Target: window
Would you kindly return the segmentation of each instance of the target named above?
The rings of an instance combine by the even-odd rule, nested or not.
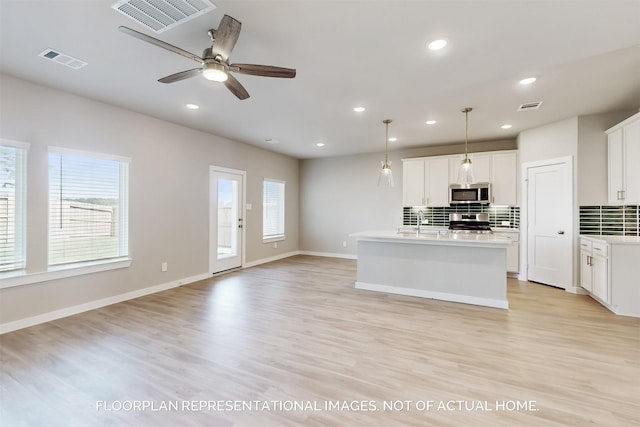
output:
[[[280,240],[284,240],[285,236],[284,219],[285,221],[285,183],[280,181],[265,179],[263,182],[263,242],[275,241]]]
[[[26,184],[26,155],[29,144],[5,140],[0,140],[0,271],[6,271],[19,270],[25,268],[25,218]]]
[[[129,160],[117,157],[83,153],[71,150],[53,148],[49,149],[49,227],[48,266],[119,258],[128,256],[128,170]]]

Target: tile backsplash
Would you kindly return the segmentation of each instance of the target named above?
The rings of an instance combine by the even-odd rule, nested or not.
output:
[[[425,219],[429,221],[425,225],[432,226],[449,227],[449,214],[458,212],[469,213],[489,213],[490,227],[500,227],[519,228],[520,222],[520,212],[519,207],[497,206],[474,204],[472,205],[459,205],[444,207],[403,207],[403,225],[417,225],[417,215],[420,210],[424,211]]]
[[[640,205],[625,205],[623,206],[580,206],[580,234],[591,235],[635,236],[640,236]]]

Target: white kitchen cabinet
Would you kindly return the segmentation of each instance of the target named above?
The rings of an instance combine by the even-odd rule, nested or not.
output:
[[[492,197],[491,204],[500,205],[517,205],[517,154],[515,150],[493,152],[473,153],[469,156],[472,162],[475,182],[489,182],[491,186]]]
[[[423,158],[419,158],[415,159],[403,159],[403,206],[423,206],[426,204],[425,193],[425,162]]]
[[[449,206],[449,159],[446,157],[433,157],[425,160],[425,167],[427,178],[425,185],[427,190],[426,195],[427,197],[426,206]]]
[[[632,236],[581,236],[580,242],[581,254],[581,286],[595,299],[616,314],[640,317],[640,287],[637,282],[640,275],[640,237]]]
[[[474,178],[474,182],[492,182],[492,159],[493,155],[490,153],[474,153],[468,156],[472,163]]]
[[[640,162],[640,113],[638,113],[606,131],[608,139],[608,202],[612,204],[640,204],[640,170],[637,166]]]
[[[581,239],[580,244],[580,286],[591,293],[593,289],[593,278],[591,261],[592,253],[592,244],[591,240]]]
[[[588,291],[600,301],[606,304],[610,303],[609,269],[608,248],[608,244],[605,242],[582,238],[580,243],[581,249],[581,287]]]
[[[519,230],[494,230],[494,235],[495,235],[507,238],[511,240],[511,242],[507,248],[507,271],[510,276],[516,276],[519,272],[519,238],[520,234]]]
[[[403,206],[449,206],[449,159],[445,156],[438,157],[434,157],[410,159],[403,159]]]
[[[407,159],[403,159],[403,206],[449,206],[449,184],[457,183],[458,173],[464,155],[456,154],[457,155],[437,156]],[[475,153],[469,155],[473,165],[475,182],[490,182],[492,187],[492,205],[517,205],[517,157],[516,150]]]
[[[517,151],[494,152],[491,157],[491,178],[489,182],[492,184],[492,204],[501,205],[517,205]]]

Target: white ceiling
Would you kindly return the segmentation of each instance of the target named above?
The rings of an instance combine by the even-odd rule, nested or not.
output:
[[[446,0],[338,0],[212,0],[217,9],[159,35],[110,8],[113,0],[56,1],[0,0],[0,72],[24,79],[300,158],[335,156],[384,150],[384,119],[391,118],[390,135],[398,138],[389,149],[459,142],[464,139],[464,107],[474,107],[469,116],[469,141],[514,138],[520,131],[570,117],[640,107],[640,0],[478,0],[468,1]],[[170,84],[157,83],[158,78],[198,66],[192,61],[117,31],[122,24],[199,55],[210,44],[206,30],[216,27],[225,13],[242,22],[241,34],[229,62],[274,65],[298,69],[296,79],[278,79],[235,74],[252,96],[241,102],[221,85],[198,77]],[[76,71],[36,56],[49,47],[87,62],[88,66]],[[436,38],[446,38],[450,44],[443,50],[433,53],[425,45]],[[518,105],[533,101],[545,101],[538,111],[516,112]],[[520,86],[517,81],[533,75],[539,79],[532,86]],[[185,103],[199,104],[200,110],[186,110]],[[367,111],[357,114],[351,109],[361,104]],[[499,127],[507,122],[514,126],[507,131]],[[280,142],[270,145],[264,142],[270,137]],[[427,127],[428,118],[439,122]]]

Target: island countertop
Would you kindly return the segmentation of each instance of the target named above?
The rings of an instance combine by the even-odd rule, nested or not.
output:
[[[479,234],[451,233],[445,230],[424,230],[419,233],[415,232],[384,230],[367,230],[350,234],[351,237],[355,237],[358,241],[382,241],[436,245],[459,246],[488,247],[506,247],[511,243],[511,239],[503,236],[492,234]]]

